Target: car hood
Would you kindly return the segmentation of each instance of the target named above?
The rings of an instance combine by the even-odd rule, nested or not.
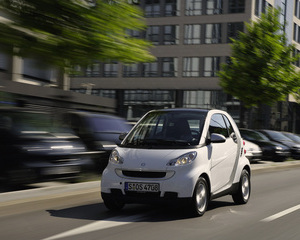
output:
[[[122,148],[118,147],[116,150],[118,151],[123,160],[122,169],[133,169],[142,171],[143,170],[147,171],[152,170],[164,170],[168,168],[167,164],[172,160],[177,158],[186,153],[191,152],[191,149],[187,150],[188,149],[179,149],[181,150],[175,149],[140,149],[126,148]]]
[[[77,136],[71,134],[51,133],[46,133],[30,132],[32,133],[21,134],[18,139],[16,143],[21,148],[25,151],[32,154],[61,154],[61,153],[68,154],[80,152],[85,152],[85,147],[81,141]]]

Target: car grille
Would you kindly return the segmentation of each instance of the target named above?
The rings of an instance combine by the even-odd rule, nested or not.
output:
[[[160,172],[144,171],[137,171],[123,170],[122,172],[124,176],[128,177],[139,178],[162,178],[166,177],[166,172]]]

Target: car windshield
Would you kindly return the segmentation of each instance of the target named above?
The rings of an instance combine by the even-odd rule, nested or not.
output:
[[[258,132],[252,131],[248,131],[240,130],[241,134],[243,138],[249,141],[268,141],[269,139],[265,136],[262,134]]]
[[[100,133],[101,132],[114,132],[118,133],[129,132],[130,128],[130,126],[124,121],[120,119],[116,118],[106,118],[95,116],[90,118],[89,119],[89,120],[92,126],[94,126],[94,132]]]
[[[10,131],[13,131],[18,134],[36,134],[59,133],[68,133],[74,134],[70,128],[63,127],[63,123],[49,114],[40,112],[24,111],[7,111],[0,113],[0,127],[5,128]]]
[[[273,139],[277,141],[291,141],[291,139],[290,139],[281,133],[279,132],[273,131],[269,131],[266,133],[270,135],[269,136]]]
[[[296,142],[300,142],[300,137],[297,135],[290,133],[284,133],[284,135],[288,137],[290,139]]]
[[[132,147],[157,148],[185,146],[194,146],[199,144],[200,137],[202,133],[202,130],[206,115],[206,112],[202,112],[174,111],[155,111],[147,114],[134,128],[126,138],[121,146]]]

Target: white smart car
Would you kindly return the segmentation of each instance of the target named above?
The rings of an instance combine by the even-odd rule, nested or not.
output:
[[[182,202],[189,207],[193,214],[200,216],[204,214],[210,200],[226,195],[232,195],[235,204],[244,204],[248,202],[251,188],[250,179],[251,170],[249,162],[245,155],[244,144],[236,124],[229,114],[220,110],[182,109],[162,109],[148,112],[125,137],[120,145],[112,151],[107,168],[103,172],[101,184],[101,195],[107,209],[116,210],[123,208],[126,203],[154,203],[159,202],[168,203],[175,203]]]

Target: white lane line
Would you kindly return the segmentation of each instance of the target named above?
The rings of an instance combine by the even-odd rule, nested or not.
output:
[[[270,222],[284,216],[300,209],[300,204],[296,206],[295,206],[283,211],[276,214],[268,217],[264,219],[260,220],[263,222]]]
[[[144,215],[131,215],[133,216],[120,217],[116,217],[110,218],[106,220],[102,220],[91,223],[78,228],[73,229],[53,236],[43,239],[44,240],[54,240],[66,237],[68,237],[85,233],[101,230],[118,226],[129,224],[133,222],[136,222],[140,220],[146,216]]]

